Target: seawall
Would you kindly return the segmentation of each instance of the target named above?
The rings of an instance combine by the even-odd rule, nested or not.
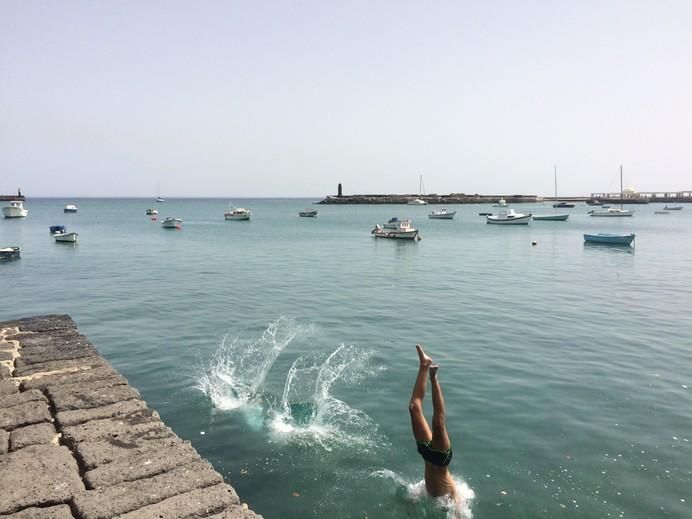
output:
[[[168,518],[252,519],[261,518],[241,502],[235,491],[207,461],[201,458],[189,442],[179,438],[141,398],[138,392],[102,358],[86,337],[80,334],[71,318],[65,315],[51,315],[0,322],[0,483],[0,518],[27,519],[151,519]]]
[[[504,198],[507,203],[535,203],[540,199],[535,195],[474,195],[458,194],[438,195],[434,194],[428,195],[420,195],[370,194],[362,194],[360,195],[329,196],[317,203],[320,204],[406,204],[411,200],[419,198],[430,204],[480,204],[497,203],[500,198]]]

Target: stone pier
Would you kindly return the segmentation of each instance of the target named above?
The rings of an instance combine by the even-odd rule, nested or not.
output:
[[[235,491],[207,461],[201,458],[189,442],[179,438],[141,398],[138,392],[102,358],[86,337],[80,334],[70,316],[52,315],[0,322],[0,518],[27,519],[136,519],[174,519],[193,518],[226,519],[255,519],[260,517],[241,503]]]

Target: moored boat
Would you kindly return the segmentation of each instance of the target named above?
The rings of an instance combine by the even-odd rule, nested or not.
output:
[[[431,219],[453,219],[457,211],[448,211],[444,208],[440,210],[434,210],[427,216]]]
[[[493,204],[493,207],[508,207],[508,205],[505,199],[501,197],[496,204]]]
[[[28,216],[28,210],[23,206],[23,202],[20,200],[13,200],[9,202],[9,205],[2,208],[3,214],[5,218],[22,218]]]
[[[53,234],[53,236],[56,242],[71,243],[77,243],[78,233],[74,232],[61,232]]]
[[[9,260],[21,258],[20,257],[21,248],[18,246],[12,246],[8,247],[0,248],[0,260]]]
[[[624,198],[623,194],[622,179],[623,175],[622,170],[622,165],[620,165],[620,208],[613,208],[609,206],[603,205],[600,210],[592,210],[587,213],[594,217],[629,217],[633,216],[634,211],[630,210],[625,210],[623,207],[623,202]]]
[[[553,214],[551,215],[532,215],[532,219],[538,221],[567,221],[570,214]]]
[[[162,222],[162,227],[165,228],[173,228],[180,229],[183,222],[183,220],[179,218],[171,217],[166,217]]]
[[[669,211],[675,210],[676,211],[681,210],[684,208],[681,206],[670,206],[670,207],[666,205],[664,208],[664,210]]]
[[[224,218],[227,220],[250,220],[252,213],[250,210],[243,208],[237,207],[239,208],[231,208],[224,213]]]
[[[313,209],[307,208],[299,212],[299,216],[302,217],[317,217],[318,211],[317,209]]]
[[[412,226],[410,219],[406,219],[402,220],[399,220],[395,229],[386,229],[378,223],[371,232],[375,237],[380,238],[394,239],[415,240],[417,241],[421,239],[419,231]]]
[[[49,231],[51,235],[58,234],[66,233],[66,226],[62,225],[51,225],[53,226],[49,226]]]
[[[158,214],[158,210],[154,208],[147,208],[146,210],[146,214],[149,215],[156,215]]]
[[[553,204],[553,208],[574,208],[575,206],[575,204],[570,203],[563,201],[561,201]]]
[[[67,204],[64,208],[64,213],[76,213],[78,212],[78,208],[76,205],[72,204]]]
[[[606,233],[588,234],[584,233],[584,241],[588,243],[593,243],[611,245],[629,246],[634,241],[635,237],[635,233],[625,234],[612,234]]]
[[[529,214],[517,213],[512,209],[500,211],[497,215],[486,215],[486,222],[489,224],[516,225],[528,225],[530,222],[533,215]]]

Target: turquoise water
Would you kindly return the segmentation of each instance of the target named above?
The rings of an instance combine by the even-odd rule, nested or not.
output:
[[[161,214],[184,218],[182,230],[165,230],[144,214],[150,199],[29,199],[29,218],[0,221],[0,246],[22,245],[22,260],[0,264],[0,286],[4,297],[0,320],[43,313],[69,313],[106,358],[129,379],[169,425],[213,463],[251,507],[269,518],[445,517],[448,512],[423,496],[422,464],[411,435],[407,405],[418,364],[414,344],[420,341],[439,364],[455,455],[451,466],[466,499],[462,515],[480,518],[539,517],[692,517],[692,283],[692,208],[655,216],[656,205],[637,207],[634,218],[598,219],[587,217],[585,204],[570,210],[570,222],[535,222],[529,227],[488,226],[477,214],[488,206],[458,206],[455,221],[427,220],[428,207],[390,206],[320,206],[317,220],[296,217],[312,200],[235,200],[255,213],[251,222],[227,222],[222,218],[228,200],[170,200],[157,206]],[[372,239],[369,229],[393,216],[411,216],[424,237],[418,244]],[[584,246],[582,232],[632,232],[637,234],[635,249]],[[54,243],[47,233],[50,224],[65,224],[80,234],[77,246]],[[516,207],[533,213],[553,211],[548,205]],[[62,207],[77,202],[79,213],[65,216]]]

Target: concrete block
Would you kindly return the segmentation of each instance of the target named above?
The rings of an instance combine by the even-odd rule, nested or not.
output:
[[[90,421],[79,425],[66,427],[61,431],[65,441],[73,445],[80,442],[116,439],[123,441],[144,437],[151,438],[162,438],[173,435],[172,431],[162,423],[157,413],[149,409],[144,409],[127,416]]]
[[[16,384],[9,380],[0,380],[0,396],[9,395],[14,394],[20,392]]]
[[[74,519],[74,518],[68,505],[59,505],[45,508],[32,507],[3,517],[3,519]]]
[[[80,369],[88,368],[103,367],[108,365],[105,360],[97,356],[82,359],[68,360],[60,360],[45,362],[37,364],[26,365],[19,356],[15,361],[14,377],[20,377],[31,376],[39,373],[79,368]]]
[[[143,452],[133,452],[128,456],[86,472],[84,479],[88,489],[107,487],[126,482],[138,480],[164,473],[181,466],[186,465],[201,459],[199,455],[191,445],[181,442],[170,447],[155,449],[150,449]]]
[[[3,364],[0,364],[0,380],[10,378],[12,374],[9,367]]]
[[[68,384],[80,384],[98,380],[112,379],[114,377],[119,378],[123,384],[127,383],[126,379],[117,373],[113,368],[108,365],[90,369],[86,369],[67,373],[58,373],[50,375],[41,376],[37,376],[29,380],[24,381],[20,384],[21,390],[36,389],[43,389],[52,385],[65,386]]]
[[[28,391],[22,392],[5,396],[0,400],[0,408],[7,408],[33,401],[42,401],[48,403],[42,392],[37,390],[30,390]]]
[[[135,389],[128,385],[104,386],[98,381],[93,381],[82,386],[74,386],[70,389],[64,389],[59,386],[52,386],[47,389],[48,395],[55,407],[56,411],[66,411],[95,408],[141,397],[139,392]]]
[[[257,514],[252,511],[248,509],[246,505],[235,505],[220,513],[212,515],[206,517],[206,519],[263,519],[261,515]]]
[[[3,483],[2,488],[2,499],[0,499],[0,514],[6,514],[13,513],[28,507],[64,503],[68,502],[73,495],[83,491],[84,487],[80,478],[76,461],[67,448],[63,446],[48,446],[40,445],[25,448],[0,457],[0,479]]]
[[[142,410],[146,408],[146,404],[143,400],[135,399],[95,408],[82,410],[64,411],[56,413],[56,420],[60,427],[76,425],[94,420],[125,416]]]
[[[52,315],[36,316],[19,319],[16,322],[21,332],[36,332],[55,331],[63,329],[76,329],[76,326],[73,320],[67,315],[50,314]]]
[[[45,402],[39,401],[31,401],[13,407],[0,409],[0,428],[7,430],[12,430],[24,426],[42,422],[49,422],[52,418],[49,410]]]
[[[0,361],[11,361],[14,357],[11,351],[4,350],[0,350]]]
[[[132,456],[143,455],[152,450],[172,448],[181,443],[187,443],[172,434],[164,438],[133,438],[126,440],[115,438],[108,441],[82,442],[75,445],[75,454],[79,459],[82,466],[89,470],[119,460]]]
[[[9,448],[9,442],[10,434],[9,432],[2,429],[0,429],[0,455],[6,454],[8,452]]]
[[[199,461],[147,479],[124,483],[114,486],[96,490],[88,490],[74,496],[74,507],[83,519],[106,519],[135,510],[196,489],[208,487],[222,483],[222,477],[205,461]]]
[[[10,441],[10,450],[15,451],[32,445],[47,444],[51,444],[56,436],[56,432],[52,423],[39,423],[41,424],[32,425],[15,429],[11,432]]]
[[[227,519],[244,519],[243,509],[238,503],[238,498],[233,488],[225,484],[220,484],[211,487],[195,490],[169,498],[156,504],[150,505],[120,516],[119,519],[158,519],[164,517],[168,519],[182,519],[194,517],[206,517],[210,514],[220,510],[231,515],[215,515],[211,516]]]

